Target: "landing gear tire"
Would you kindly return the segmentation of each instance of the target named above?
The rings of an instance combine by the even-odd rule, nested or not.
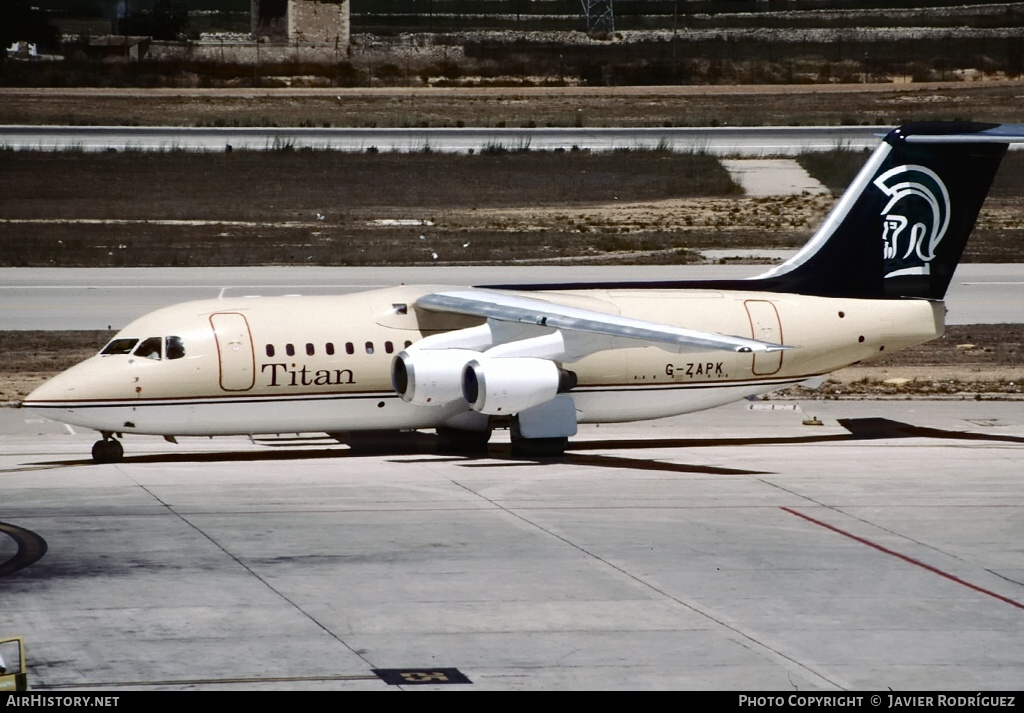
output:
[[[92,448],[92,458],[95,463],[113,463],[122,462],[124,453],[123,447],[117,439],[110,438],[95,442]]]
[[[538,438],[512,438],[511,451],[513,457],[530,458],[546,458],[559,457],[563,455],[568,443],[568,437]]]

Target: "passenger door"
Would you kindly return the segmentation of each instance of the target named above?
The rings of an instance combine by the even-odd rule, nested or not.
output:
[[[215,313],[209,318],[215,334],[219,357],[220,375],[220,387],[226,391],[244,391],[253,387],[255,379],[255,361],[251,333],[247,321],[241,313]]]
[[[772,302],[763,300],[748,300],[744,302],[751,325],[751,335],[753,339],[780,344],[783,343],[782,329],[779,316],[775,306]],[[752,371],[754,375],[771,375],[777,373],[781,368],[783,355],[782,351],[763,353],[754,353]]]

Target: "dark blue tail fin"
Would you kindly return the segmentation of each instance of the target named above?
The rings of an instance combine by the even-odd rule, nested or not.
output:
[[[920,123],[902,126],[887,135],[813,238],[792,259],[752,280],[760,289],[820,296],[878,298],[919,297],[942,300],[1008,144],[1024,140],[1024,126],[971,123]]]
[[[942,300],[1000,163],[1010,143],[1024,143],[1024,125],[954,122],[908,124],[889,132],[811,240],[792,259],[754,278],[739,280],[711,280],[493,285],[488,287],[524,290],[553,290],[615,288],[753,290],[827,297],[882,298],[914,297]]]

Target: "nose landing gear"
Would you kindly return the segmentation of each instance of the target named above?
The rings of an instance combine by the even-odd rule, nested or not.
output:
[[[122,461],[124,452],[121,443],[113,437],[111,433],[103,432],[103,440],[96,441],[92,448],[92,458],[95,463],[116,463]]]

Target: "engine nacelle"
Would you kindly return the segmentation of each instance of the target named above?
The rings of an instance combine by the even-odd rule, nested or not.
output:
[[[475,411],[491,415],[509,415],[550,401],[560,392],[569,390],[576,385],[576,375],[572,372],[561,369],[553,362],[545,359],[525,357],[495,358],[478,357],[465,365],[462,376],[462,396]]]
[[[392,363],[392,385],[405,401],[417,405],[442,405],[462,399],[462,373],[466,364],[482,355],[478,352],[470,350],[445,348],[436,350],[404,351],[396,356]]]

